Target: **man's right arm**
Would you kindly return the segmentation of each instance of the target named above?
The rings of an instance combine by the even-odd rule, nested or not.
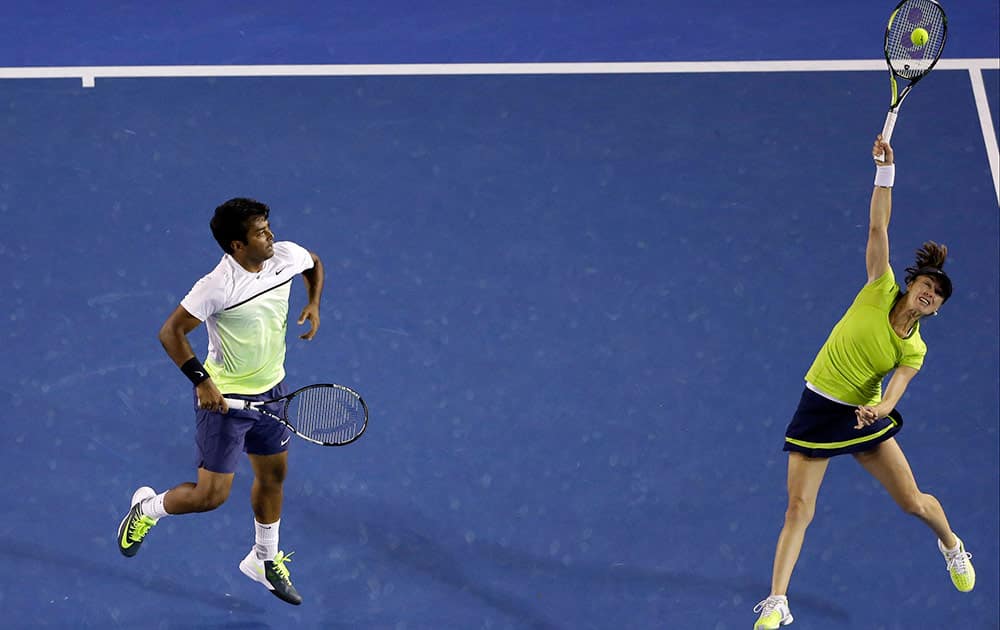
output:
[[[192,315],[182,306],[178,306],[167,319],[159,331],[159,339],[167,354],[179,368],[196,356],[186,336],[202,322]],[[228,408],[222,395],[210,377],[196,384],[200,408],[225,413]]]

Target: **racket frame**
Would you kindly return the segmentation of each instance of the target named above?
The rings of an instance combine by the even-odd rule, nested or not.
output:
[[[937,55],[926,70],[910,80],[898,74],[894,68],[889,54],[889,38],[893,23],[900,10],[909,0],[901,0],[891,14],[884,34],[884,54],[890,74],[890,80],[892,95],[891,104],[886,117],[881,134],[884,141],[889,143],[891,139],[898,114],[899,107],[914,85],[930,73],[941,57],[947,40],[947,16],[941,4],[935,0],[926,0],[927,2],[936,6],[942,17],[942,34],[940,48]],[[909,82],[900,92],[896,78]],[[884,159],[884,155],[875,158],[877,160]]]
[[[351,388],[340,384],[327,383],[307,385],[279,398],[263,401],[251,401],[243,399],[229,398],[223,398],[230,410],[252,410],[265,415],[283,424],[299,437],[312,443],[323,446],[345,446],[352,443],[361,437],[367,428],[369,412],[367,404],[359,393]],[[287,418],[288,408],[293,398],[304,391],[318,388],[335,388],[348,393],[358,400],[364,413],[364,420],[361,428],[348,440],[340,442],[326,442],[301,433]],[[263,406],[279,402],[282,403],[281,415],[277,415],[263,408]]]

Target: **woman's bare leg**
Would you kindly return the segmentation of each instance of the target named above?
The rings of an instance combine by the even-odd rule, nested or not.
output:
[[[803,544],[805,532],[814,515],[817,496],[830,460],[823,458],[811,458],[796,452],[790,452],[788,463],[788,506],[783,527],[779,536],[774,559],[771,595],[786,595],[791,576]]]
[[[856,460],[885,487],[889,494],[906,513],[916,516],[930,527],[946,548],[953,548],[958,541],[951,529],[944,511],[935,496],[921,492],[917,485],[907,460],[895,439],[890,438],[871,451],[855,454]]]

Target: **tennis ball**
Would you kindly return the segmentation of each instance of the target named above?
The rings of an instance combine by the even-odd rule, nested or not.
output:
[[[917,47],[921,47],[925,45],[928,41],[929,37],[928,31],[923,28],[918,27],[912,31],[911,36],[911,40],[913,44]]]

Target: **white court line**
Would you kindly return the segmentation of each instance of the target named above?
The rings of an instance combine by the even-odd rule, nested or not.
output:
[[[737,61],[675,62],[497,63],[413,64],[202,65],[165,66],[78,66],[56,67],[0,67],[0,79],[37,79],[80,78],[85,87],[92,87],[96,78],[155,78],[269,76],[371,76],[579,74],[686,73],[855,71],[887,70],[883,59],[868,60]],[[935,68],[946,70],[1000,69],[1000,58],[942,59]]]
[[[1000,152],[994,127],[981,69],[973,69],[969,69],[972,86],[985,144],[998,204],[1000,206]]]
[[[851,71],[886,71],[884,59],[870,60],[725,61],[685,62],[492,63],[422,64],[196,65],[172,66],[92,66],[0,68],[0,79],[44,79],[79,78],[84,88],[93,88],[97,78],[171,78],[216,77],[333,76],[496,75],[687,73],[713,73]],[[935,67],[940,70],[964,70],[969,71],[998,200],[1000,205],[1000,157],[982,77],[982,70],[1000,70],[1000,58],[942,59]]]

